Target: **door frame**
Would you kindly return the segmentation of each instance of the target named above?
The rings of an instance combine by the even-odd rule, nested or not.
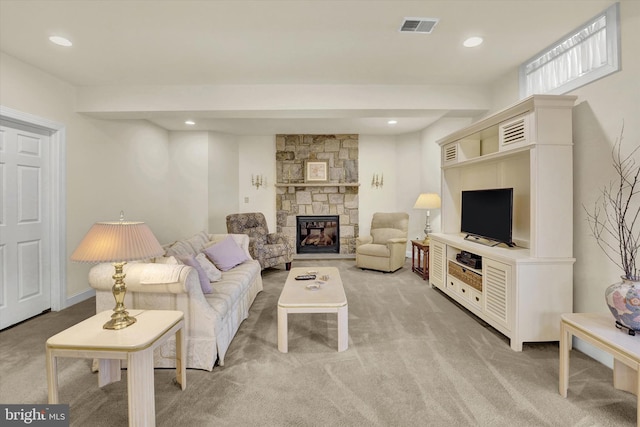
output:
[[[19,125],[27,126],[47,131],[50,135],[50,154],[49,165],[50,195],[49,236],[50,242],[49,263],[51,267],[49,272],[51,291],[51,311],[58,311],[67,307],[66,286],[66,125],[6,107],[0,105],[0,119]]]

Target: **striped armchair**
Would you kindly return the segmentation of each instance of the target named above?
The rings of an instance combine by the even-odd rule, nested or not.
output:
[[[294,248],[285,235],[281,233],[269,233],[265,218],[262,213],[257,212],[255,213],[243,213],[231,214],[226,217],[226,225],[229,233],[248,235],[250,239],[249,246],[249,251],[252,257],[259,261],[262,269],[268,268],[281,264],[285,264],[286,271],[290,269],[294,253]]]

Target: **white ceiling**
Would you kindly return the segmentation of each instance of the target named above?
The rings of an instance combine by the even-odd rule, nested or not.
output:
[[[390,0],[265,0],[243,1],[191,0],[89,1],[36,0],[0,0],[0,50],[77,86],[301,84],[308,85],[488,85],[534,54],[611,4],[611,0],[428,0],[416,1]],[[337,112],[299,117],[254,114],[219,117],[208,111],[191,112],[200,129],[212,129],[234,133],[285,133],[306,130],[354,131],[361,133],[400,133],[422,128],[448,112],[440,109],[406,112],[394,129],[385,124],[390,112]],[[440,18],[432,34],[402,33],[398,31],[404,17]],[[142,116],[168,129],[184,129],[184,113],[148,114],[137,110],[131,117]],[[73,41],[73,48],[63,48],[49,43],[48,38],[52,34],[63,35]],[[484,44],[475,49],[464,48],[461,41],[472,35],[484,36]]]

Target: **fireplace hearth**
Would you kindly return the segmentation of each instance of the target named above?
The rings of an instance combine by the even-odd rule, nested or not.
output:
[[[296,216],[296,249],[298,254],[311,253],[340,253],[339,216],[331,216],[326,215],[320,216],[315,215],[313,216]]]

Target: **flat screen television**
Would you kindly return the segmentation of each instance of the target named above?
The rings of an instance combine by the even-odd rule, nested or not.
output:
[[[461,206],[461,232],[467,234],[466,239],[471,237],[488,239],[498,244],[503,243],[509,246],[515,246],[512,241],[513,197],[513,188],[501,188],[499,189],[490,189],[466,191],[462,191]]]

